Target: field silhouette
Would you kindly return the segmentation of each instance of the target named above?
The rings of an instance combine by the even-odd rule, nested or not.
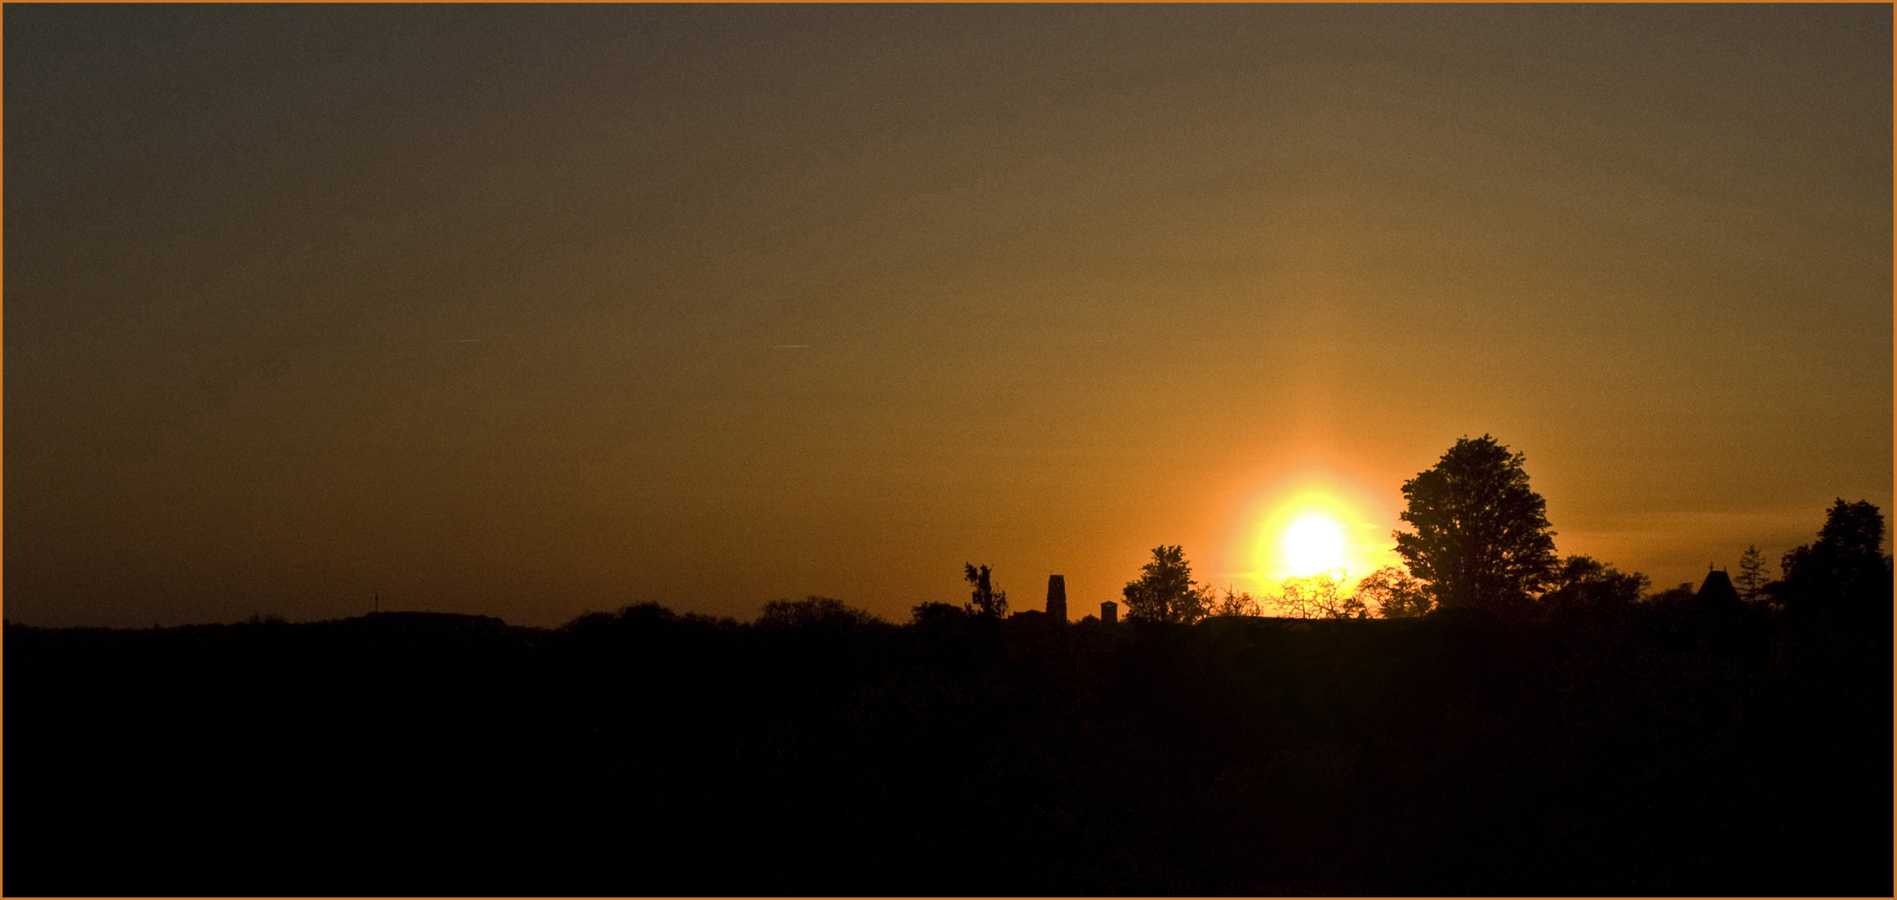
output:
[[[755,624],[681,615],[651,604],[583,616],[558,629],[517,628],[487,617],[392,612],[307,624],[257,623],[136,630],[6,628],[8,893],[37,895],[1560,894],[1886,895],[1891,889],[1889,575],[1882,608],[1864,619],[1745,604],[1712,590],[1517,622],[1466,607],[1398,620],[1303,620],[1224,616],[1186,624],[985,616],[934,603],[900,627],[822,599],[779,603]]]

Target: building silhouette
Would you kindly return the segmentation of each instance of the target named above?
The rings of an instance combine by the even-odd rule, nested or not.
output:
[[[1725,570],[1711,570],[1693,597],[1694,602],[1703,605],[1737,605],[1741,603],[1741,599]]]

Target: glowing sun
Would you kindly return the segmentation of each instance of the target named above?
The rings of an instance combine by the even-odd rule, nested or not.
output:
[[[1344,539],[1341,527],[1327,515],[1311,514],[1298,519],[1286,530],[1283,545],[1284,554],[1295,574],[1302,576],[1340,567],[1343,561]]]
[[[1216,575],[1266,596],[1279,592],[1285,579],[1333,573],[1340,579],[1361,579],[1379,567],[1399,562],[1386,538],[1397,516],[1385,495],[1356,487],[1357,479],[1321,473],[1283,476],[1253,492],[1249,503],[1234,509],[1229,570]]]

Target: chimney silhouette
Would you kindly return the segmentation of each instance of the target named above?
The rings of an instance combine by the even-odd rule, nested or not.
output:
[[[1101,606],[1101,622],[1111,624],[1117,622],[1118,614],[1118,604],[1114,601],[1104,601]]]
[[[1068,616],[1064,583],[1064,575],[1054,574],[1049,577],[1046,608],[1048,615],[1058,621],[1067,621]]]

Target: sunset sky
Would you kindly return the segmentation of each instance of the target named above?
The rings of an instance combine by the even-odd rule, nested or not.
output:
[[[1284,574],[1276,542],[1300,509],[1323,508],[1343,525],[1352,578],[1389,559],[1403,485],[1462,437],[1489,434],[1525,456],[1563,554],[1587,554],[1673,587],[1757,544],[1770,559],[1813,537],[1834,498],[1892,505],[1892,10],[1889,5],[1655,6],[11,6],[4,15],[4,599],[12,622],[120,626],[232,621],[262,612],[308,621],[388,608],[481,613],[538,626],[638,601],[748,620],[767,600],[823,594],[901,622],[920,601],[964,602],[963,563],[989,564],[1015,608],[1040,608],[1049,573],[1064,574],[1072,616],[1098,611],[1162,544],[1181,544],[1201,581],[1260,592]]]

